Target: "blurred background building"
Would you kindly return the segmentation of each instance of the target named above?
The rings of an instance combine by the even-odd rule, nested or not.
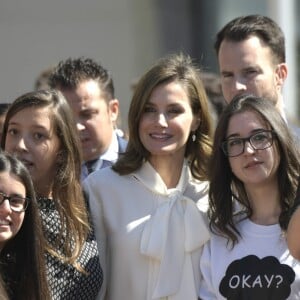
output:
[[[285,100],[289,116],[297,121],[299,109],[298,101],[299,93],[298,88],[299,50],[300,30],[296,23],[300,13],[300,1],[292,0],[136,0],[11,0],[0,2],[0,101],[6,102],[34,88],[35,79],[41,71],[68,57],[89,56],[100,62],[111,71],[115,82],[116,96],[121,102],[121,116],[125,129],[128,107],[132,93],[131,85],[134,80],[144,73],[156,59],[168,53],[182,51],[190,55],[199,62],[203,69],[213,72],[218,72],[216,57],[213,49],[214,35],[229,20],[240,15],[257,13],[267,15],[279,23],[286,35],[289,73],[285,88]]]

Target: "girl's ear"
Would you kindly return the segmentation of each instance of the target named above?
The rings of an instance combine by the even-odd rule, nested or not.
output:
[[[193,122],[191,127],[191,131],[196,131],[198,128],[201,122],[200,118],[198,117],[194,117]]]
[[[63,150],[60,150],[57,154],[57,158],[56,162],[59,166],[60,165],[64,162],[65,159]]]

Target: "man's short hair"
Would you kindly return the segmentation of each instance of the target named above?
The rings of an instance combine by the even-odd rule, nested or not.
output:
[[[277,23],[270,18],[266,16],[258,15],[249,15],[245,16],[241,16],[234,19],[229,22],[217,33],[215,42],[214,47],[218,55],[221,44],[224,40],[236,42],[240,42],[245,40],[252,36],[256,36],[264,42],[271,50],[273,54],[273,57],[276,63],[283,63],[286,61],[285,46],[285,39],[284,34],[282,30]]]
[[[51,88],[66,89],[73,89],[77,87],[82,82],[90,80],[94,80],[98,82],[101,89],[105,96],[107,101],[114,99],[114,87],[112,78],[109,72],[100,64],[90,58],[81,57],[77,58],[69,58],[63,61],[60,61],[54,71],[51,75],[49,80]]]

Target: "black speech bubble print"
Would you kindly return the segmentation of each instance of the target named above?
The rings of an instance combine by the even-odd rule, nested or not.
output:
[[[253,299],[257,300],[262,299],[282,300],[287,299],[291,292],[291,285],[295,279],[295,272],[291,267],[285,264],[281,264],[277,258],[272,256],[268,256],[260,260],[256,255],[250,255],[241,259],[233,261],[227,268],[226,273],[221,282],[219,288],[220,293],[228,300],[240,300],[245,299],[249,300]]]

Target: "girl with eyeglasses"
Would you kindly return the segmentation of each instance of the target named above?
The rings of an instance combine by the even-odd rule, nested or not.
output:
[[[221,299],[278,299],[300,299],[300,265],[291,255],[288,249],[285,234],[289,217],[289,212],[294,202],[300,170],[298,149],[286,123],[270,101],[250,95],[236,96],[223,112],[215,132],[213,150],[210,167],[209,209],[208,213],[212,235],[210,241],[205,245],[200,261],[200,268],[203,276],[199,292],[199,297],[204,300]]]
[[[2,152],[0,154],[0,272],[2,279],[3,290],[0,294],[0,299],[29,300],[45,300],[50,299],[48,291],[44,261],[43,249],[45,248],[40,222],[38,209],[33,186],[30,175],[24,165],[14,157]]]

